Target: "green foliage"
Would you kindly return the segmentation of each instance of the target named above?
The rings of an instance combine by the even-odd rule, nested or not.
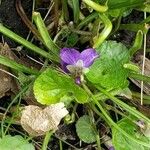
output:
[[[88,101],[88,96],[86,92],[81,88],[77,85],[76,85],[74,80],[70,77],[69,76],[59,72],[53,69],[49,68],[40,75],[36,80],[34,84],[34,93],[36,98],[39,103],[44,104],[50,104],[59,102],[62,97],[69,94],[74,96],[75,100],[79,103],[84,103]]]
[[[78,42],[79,38],[77,34],[75,33],[70,33],[72,34],[68,35],[66,43],[66,47],[72,47]]]
[[[115,150],[149,150],[149,148],[145,147],[144,146],[133,141],[124,136],[124,135],[115,128],[112,129],[113,144],[115,148]],[[138,139],[142,141],[144,141],[148,143],[150,143],[150,138],[145,137],[141,132],[140,134],[140,131],[134,123],[129,120],[125,118],[118,122],[118,126],[121,128],[136,139]]]
[[[122,8],[120,9],[112,9],[108,11],[108,14],[113,17],[117,17],[121,16],[125,17],[129,15],[132,11],[132,9]]]
[[[35,150],[34,146],[31,144],[29,144],[27,140],[26,140],[22,137],[18,135],[14,136],[7,135],[1,139],[0,140],[0,150]]]
[[[142,11],[150,13],[150,3],[148,2],[144,4],[140,7],[138,9]]]
[[[103,43],[97,50],[100,54],[100,59],[99,57],[91,67],[89,72],[86,75],[89,81],[90,81],[98,86],[102,86],[102,87],[110,90],[114,89],[123,88],[127,87],[128,83],[127,79],[128,75],[128,70],[123,67],[124,64],[129,62],[130,58],[128,50],[123,44],[115,42],[116,41],[107,41]]]
[[[125,7],[126,8],[130,7],[130,8],[134,7],[139,6],[145,2],[145,0],[109,0],[108,3],[108,7],[111,9],[113,9],[120,8],[118,9],[123,8]]]
[[[28,68],[9,59],[4,56],[0,55],[0,64],[16,69],[19,72],[18,77],[20,83],[19,87],[25,86],[14,100],[16,100],[23,93],[28,94],[32,87],[28,88],[31,81],[34,81],[35,77],[39,75],[34,84],[34,93],[35,97],[39,103],[48,105],[59,102],[64,102],[67,107],[72,108],[71,115],[66,115],[66,123],[74,123],[77,106],[78,104],[69,105],[74,99],[79,103],[84,103],[89,102],[88,92],[93,100],[91,109],[89,104],[90,111],[93,111],[93,117],[95,117],[95,112],[112,127],[113,125],[112,133],[113,143],[115,147],[115,150],[149,150],[150,138],[145,137],[131,120],[123,119],[116,124],[108,114],[110,110],[110,107],[103,108],[105,102],[98,101],[102,97],[112,99],[116,106],[114,105],[114,109],[118,110],[117,105],[118,107],[139,119],[143,118],[144,121],[150,122],[148,118],[130,106],[130,103],[126,104],[112,95],[118,94],[118,90],[126,89],[128,85],[127,77],[131,77],[139,80],[150,81],[150,77],[138,74],[136,74],[137,68],[130,63],[130,59],[137,50],[140,49],[143,43],[143,32],[146,36],[148,29],[145,23],[149,23],[149,17],[137,24],[137,18],[135,21],[130,19],[126,23],[131,22],[131,24],[121,24],[121,18],[130,14],[133,9],[150,12],[150,7],[149,0],[82,0],[83,4],[78,0],[64,0],[60,1],[57,1],[51,8],[55,10],[54,15],[55,20],[48,27],[50,32],[52,32],[52,37],[55,37],[54,40],[49,37],[51,37],[39,13],[34,13],[33,18],[38,29],[35,33],[31,30],[49,51],[49,53],[37,46],[19,36],[0,24],[0,32],[27,48],[40,55],[46,58],[46,61],[52,61],[55,67],[60,62],[59,53],[60,48],[67,47],[79,47],[81,50],[87,43],[86,48],[93,43],[93,48],[96,48],[100,54],[100,58],[97,59],[91,67],[89,72],[85,75],[88,80],[86,85],[81,88],[80,85],[76,85],[74,79],[70,76],[51,68],[47,69],[40,75],[38,70]],[[95,125],[90,117],[84,114],[76,123],[76,130],[77,134],[81,140],[87,143],[92,143],[97,141],[97,146],[99,150],[100,144],[97,133],[95,129]],[[0,139],[0,150],[35,150],[34,146],[20,136],[12,136],[8,135]],[[112,41],[103,42],[107,39],[109,39],[109,35],[112,35],[122,29],[129,30],[136,32],[139,30],[139,37],[135,41],[134,45],[128,50],[123,44]],[[47,145],[50,138],[50,133],[47,132],[43,145],[43,150],[47,150]],[[131,98],[131,92],[124,90],[120,95]],[[12,122],[13,117],[10,120],[6,118],[8,122],[8,128]],[[94,95],[98,90],[100,90],[100,95]],[[30,76],[23,74],[22,72],[30,74],[32,75]],[[116,28],[112,32],[112,25]],[[3,132],[3,120],[2,122],[2,134]],[[92,10],[90,14],[87,9]],[[10,103],[9,109],[13,103]],[[58,10],[58,17],[56,13]],[[134,16],[130,15],[132,19]],[[139,21],[142,20],[140,16]],[[81,6],[85,3],[85,6]],[[93,87],[97,87],[97,90]],[[55,43],[59,45],[58,47]]]
[[[113,17],[117,17],[122,16],[124,17],[131,13],[132,9],[138,6],[139,6],[143,5],[144,1],[145,0],[109,0],[108,3],[107,2],[109,8],[108,13]]]
[[[96,133],[93,127],[91,122],[91,118],[89,116],[85,115],[81,117],[80,117],[76,124],[76,130],[78,137],[79,135],[80,140],[81,140],[87,143],[92,143],[96,141]]]

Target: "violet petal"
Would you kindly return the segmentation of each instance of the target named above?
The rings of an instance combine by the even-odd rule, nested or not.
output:
[[[80,85],[81,84],[81,80],[80,77],[77,77],[75,80],[76,84]]]
[[[72,65],[77,64],[75,63],[79,60],[80,56],[80,52],[75,49],[71,48],[63,48],[62,50],[61,48],[60,55],[61,61],[65,63],[66,64]]]
[[[69,71],[66,67],[68,64],[64,62],[61,60],[61,68],[62,68],[64,72],[69,73]]]
[[[92,65],[95,59],[99,57],[98,53],[94,50],[96,49],[89,48],[87,49],[85,49],[82,53],[81,51],[80,57],[81,61],[82,59],[84,63],[84,67],[88,67]]]
[[[110,150],[115,150],[113,146],[108,149]]]

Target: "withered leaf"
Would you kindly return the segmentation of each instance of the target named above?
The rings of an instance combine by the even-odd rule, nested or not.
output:
[[[16,92],[17,88],[17,86],[12,76],[11,76],[6,73],[4,71],[9,72],[10,71],[9,68],[3,65],[0,65],[0,86],[1,84],[0,89],[0,98],[4,96],[5,96],[6,92],[10,91],[15,92]],[[7,57],[13,60],[15,59],[15,55],[11,52],[11,50],[7,44],[6,43],[4,44],[0,43],[0,55],[2,55]],[[1,70],[5,70],[3,71]]]
[[[56,131],[60,122],[62,118],[68,114],[68,112],[66,108],[65,108],[63,103],[56,103],[58,104],[53,104],[49,106],[48,106],[44,109],[41,108],[37,106],[32,105],[26,106],[22,112],[21,120],[21,124],[25,131],[26,130],[30,135],[34,136],[37,136],[44,135],[46,132],[51,130]]]

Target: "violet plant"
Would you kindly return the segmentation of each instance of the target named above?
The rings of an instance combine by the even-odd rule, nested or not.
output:
[[[81,84],[81,82],[84,82],[84,74],[85,74],[89,71],[89,67],[93,64],[94,60],[99,57],[99,54],[94,49],[90,48],[83,50],[81,53],[75,49],[71,48],[64,48],[60,50],[60,56],[62,68],[65,72],[69,72],[75,79],[75,81],[77,84]]]
[[[33,17],[41,37],[43,45],[49,50],[49,53],[22,38],[0,24],[0,32],[16,41],[31,50],[50,60],[54,64],[53,68],[51,65],[45,67],[45,71],[39,71],[25,67],[21,64],[17,65],[13,61],[9,60],[3,56],[0,56],[0,63],[16,70],[35,75],[35,81],[33,87],[35,97],[40,104],[48,105],[60,102],[64,102],[67,106],[72,108],[72,110],[66,118],[76,113],[76,108],[73,103],[80,104],[88,107],[86,115],[79,118],[76,124],[76,132],[81,140],[87,143],[91,143],[96,142],[99,150],[101,150],[102,143],[100,139],[103,137],[99,132],[99,128],[94,120],[93,114],[95,114],[105,121],[104,125],[108,126],[112,132],[112,142],[110,147],[107,148],[110,150],[118,150],[126,148],[126,150],[129,150],[136,147],[140,147],[140,149],[148,150],[150,146],[150,139],[141,135],[136,136],[135,132],[138,133],[136,121],[141,119],[150,124],[150,119],[134,108],[123,101],[115,97],[128,88],[128,77],[132,77],[144,81],[150,81],[150,77],[139,74],[136,66],[130,63],[133,54],[141,47],[143,39],[143,32],[145,35],[148,31],[148,29],[143,27],[138,30],[131,24],[132,30],[136,31],[137,33],[133,46],[129,49],[121,43],[118,43],[114,41],[105,41],[112,32],[112,28],[113,18],[122,17],[122,13],[127,11],[125,6],[133,8],[138,7],[141,9],[140,5],[145,6],[144,2],[137,2],[133,1],[128,4],[120,3],[117,5],[115,1],[109,1],[101,5],[97,2],[90,0],[83,0],[83,3],[97,11],[84,18],[79,24],[80,16],[79,0],[73,0],[71,5],[70,5],[73,10],[74,16],[74,20],[77,30],[68,28],[68,30],[82,34],[84,33],[77,31],[90,23],[95,19],[100,19],[103,26],[103,28],[97,30],[101,32],[93,37],[91,42],[91,36],[89,41],[92,43],[92,48],[88,48],[80,52],[74,48],[73,44],[71,48],[67,48],[64,44],[61,49],[56,43],[55,44],[49,34],[39,13],[34,13]],[[122,116],[121,120],[116,123],[109,113],[111,109],[116,113]],[[62,1],[63,9],[63,14],[67,14],[67,1]],[[64,30],[55,36],[55,40],[57,43]],[[113,105],[107,104],[107,98],[112,101]],[[119,13],[114,14],[112,13],[117,8]],[[63,19],[67,21],[69,16],[65,15]],[[88,34],[85,30],[84,34]],[[7,63],[3,61],[7,59]],[[73,122],[76,120],[72,120],[69,122]],[[120,143],[119,139],[123,139]],[[135,26],[139,28],[139,25]]]

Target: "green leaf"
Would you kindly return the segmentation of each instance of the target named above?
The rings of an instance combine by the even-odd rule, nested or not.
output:
[[[144,4],[140,7],[137,9],[141,11],[150,13],[150,3],[148,2]]]
[[[84,103],[88,101],[88,96],[86,92],[81,88],[79,87],[81,86],[76,85],[74,80],[69,76],[59,72],[53,69],[49,68],[40,75],[36,80],[34,84],[34,93],[35,97],[39,103],[44,104],[51,104],[59,102],[62,97],[66,95],[74,96],[75,100],[80,103]]]
[[[112,9],[120,9],[125,7],[125,8],[129,7],[127,8],[133,8],[139,6],[140,6],[146,1],[144,0],[109,0],[108,3],[107,2],[109,8]]]
[[[112,134],[113,144],[115,148],[115,150],[149,150],[149,148],[145,147],[140,144],[138,144],[135,142],[129,139],[118,131],[116,128],[113,128],[112,130]],[[119,127],[123,129],[126,132],[137,139],[141,140],[142,141],[146,141],[144,142],[150,143],[150,138],[145,137],[142,133],[139,132],[139,130],[135,124],[126,118],[123,119],[117,123]]]
[[[108,11],[108,14],[112,16],[113,17],[118,17],[122,15],[125,10],[124,8],[122,9],[113,9]]]
[[[123,8],[119,9],[110,9],[108,12],[109,15],[113,17],[117,17],[121,16],[125,17],[129,15],[132,11],[132,9],[126,8]]]
[[[76,124],[76,130],[78,137],[79,135],[80,140],[81,140],[87,143],[92,143],[96,141],[96,133],[93,127],[91,122],[91,118],[89,116],[85,115],[81,117],[80,117]]]
[[[72,34],[68,35],[66,43],[66,47],[72,47],[78,42],[79,38],[77,34],[75,33],[70,33]]]
[[[27,140],[26,140],[22,137],[18,135],[14,136],[7,135],[5,136],[1,139],[0,137],[0,150],[35,150],[34,146],[31,144],[29,144]]]
[[[103,43],[97,50],[100,54],[100,59],[99,57],[91,67],[89,72],[86,75],[89,81],[90,81],[98,86],[101,86],[109,90],[121,88],[123,89],[123,88],[127,87],[128,83],[127,79],[128,75],[128,70],[123,67],[124,64],[129,62],[130,58],[128,50],[123,44],[115,42],[116,41],[107,41]]]

